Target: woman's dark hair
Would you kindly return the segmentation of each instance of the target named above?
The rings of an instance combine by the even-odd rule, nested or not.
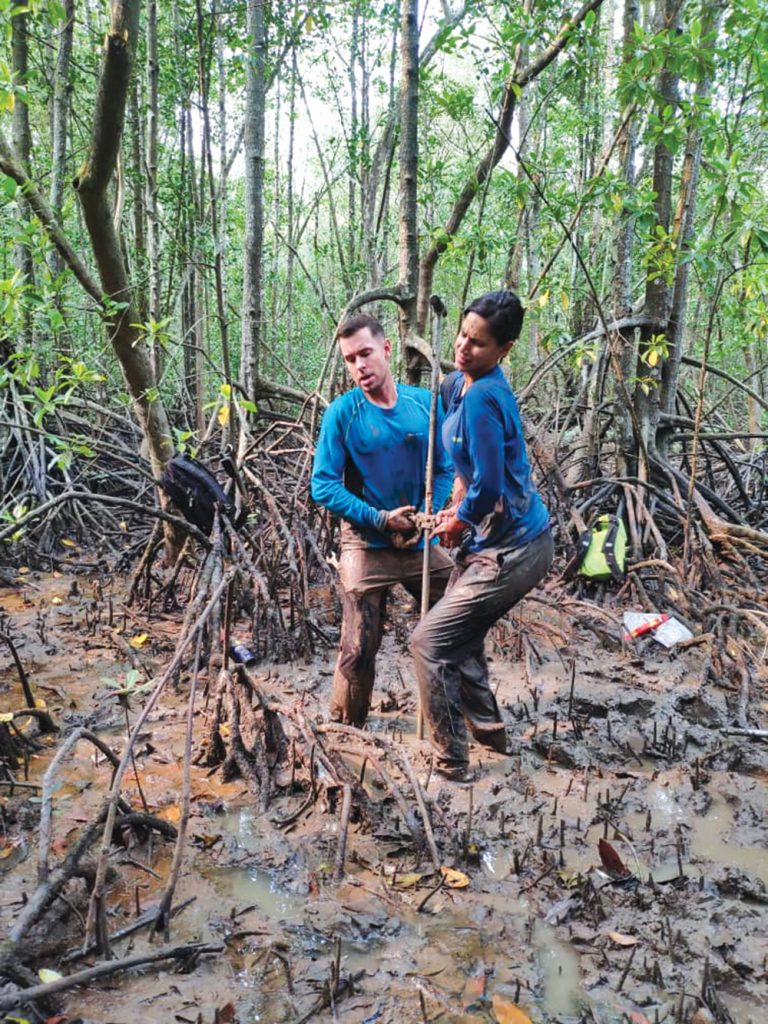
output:
[[[464,311],[463,316],[473,312],[487,321],[492,335],[499,346],[503,346],[508,342],[516,340],[519,336],[522,326],[525,311],[517,295],[510,290],[499,290],[482,295],[469,304]]]

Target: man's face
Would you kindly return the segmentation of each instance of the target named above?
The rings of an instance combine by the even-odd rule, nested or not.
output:
[[[391,345],[388,339],[372,334],[370,328],[365,326],[347,338],[341,338],[339,342],[341,353],[348,371],[354,383],[360,387],[367,396],[376,395],[383,388],[390,376]]]

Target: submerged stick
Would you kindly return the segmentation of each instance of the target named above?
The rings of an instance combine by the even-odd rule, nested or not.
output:
[[[338,882],[342,880],[344,873],[344,866],[349,823],[352,806],[352,790],[350,784],[344,784],[340,823],[339,828],[339,836],[335,866],[334,875],[334,880]]]

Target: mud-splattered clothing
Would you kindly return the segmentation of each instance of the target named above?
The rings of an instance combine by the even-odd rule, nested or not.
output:
[[[479,554],[470,554],[457,563],[444,595],[417,627],[411,642],[423,710],[438,757],[437,767],[451,771],[466,768],[469,762],[467,728],[478,742],[502,752],[506,749],[503,719],[488,681],[488,669],[483,651],[485,638],[490,627],[539,582],[550,568],[553,557],[552,533],[547,529],[523,547],[509,549],[489,549]]]
[[[382,638],[383,617],[388,588],[400,582],[412,595],[420,597],[424,541],[409,549],[393,548],[393,535],[385,531],[386,511],[408,505],[424,511],[427,451],[429,440],[430,392],[410,385],[397,385],[397,403],[389,410],[373,404],[358,387],[334,400],[323,416],[312,474],[312,498],[342,518],[340,568],[344,599],[340,648],[335,671],[331,702],[331,717],[348,724],[363,725],[369,709],[375,676],[375,660]],[[439,408],[435,453],[434,503],[433,512],[443,507],[453,484],[453,469],[441,441],[442,412]],[[445,552],[434,544],[430,551],[432,604],[442,595],[454,563]]]
[[[331,715],[334,720],[359,726],[365,722],[370,706],[375,678],[375,660],[382,638],[383,622],[387,593],[390,586],[400,583],[417,599],[421,596],[423,553],[414,550],[374,549],[364,547],[346,523],[342,525],[342,548],[339,564],[339,573],[344,592],[344,603],[340,647],[335,670],[331,700]],[[433,546],[430,550],[430,604],[434,604],[443,594],[453,568],[453,562],[443,549]]]
[[[513,548],[526,544],[548,526],[548,513],[532,481],[516,399],[501,369],[498,365],[485,376],[475,381],[463,396],[464,375],[460,371],[453,374],[443,392],[448,403],[443,429],[443,442],[466,489],[466,495],[456,515],[473,529],[463,549],[468,552],[479,552],[489,548]]]
[[[548,513],[532,481],[516,399],[499,366],[472,382],[462,395],[466,377],[459,371],[444,386],[448,407],[443,428],[444,444],[467,491],[455,515],[469,526],[446,592],[415,630],[411,643],[423,709],[437,754],[439,768],[452,775],[465,769],[469,762],[468,729],[479,742],[500,751],[506,750],[504,722],[490,687],[483,649],[488,629],[544,577],[552,563],[553,549]]]
[[[380,407],[368,400],[359,387],[335,399],[324,413],[313,466],[312,493],[314,500],[353,525],[370,548],[392,548],[392,535],[384,531],[387,511],[407,505],[423,510],[425,498],[425,473],[429,435],[430,393],[424,389],[398,383],[396,404],[390,409]],[[439,408],[435,455],[434,499],[434,512],[442,508],[451,491],[454,471],[441,441],[442,412]]]

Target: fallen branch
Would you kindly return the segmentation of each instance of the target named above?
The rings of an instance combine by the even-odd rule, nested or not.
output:
[[[222,943],[190,943],[190,944],[157,951],[153,953],[141,954],[119,960],[109,961],[45,984],[38,985],[6,995],[0,995],[0,1011],[7,1011],[37,1000],[45,998],[80,985],[86,985],[97,979],[110,976],[135,967],[170,959],[182,960],[207,954],[221,953],[225,948]]]

